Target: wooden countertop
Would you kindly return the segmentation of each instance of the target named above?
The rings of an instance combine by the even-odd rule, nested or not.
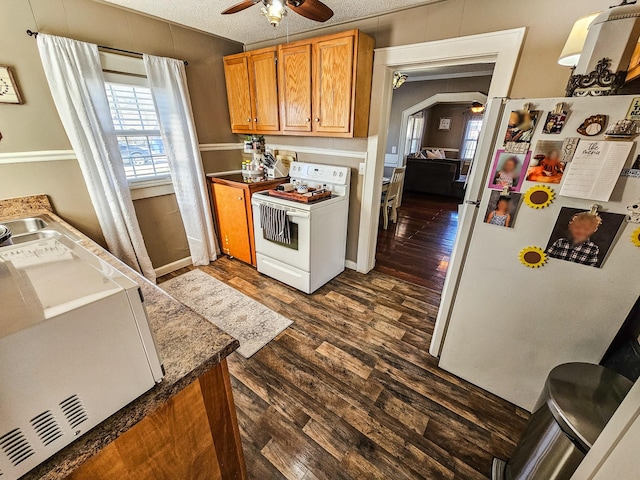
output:
[[[81,238],[79,244],[138,283],[142,290],[151,327],[155,334],[157,347],[166,372],[162,382],[123,408],[22,477],[21,480],[46,480],[63,479],[100,451],[202,375],[218,364],[239,347],[239,342],[144,278],[80,232],[55,215],[45,194],[14,199],[0,200],[0,221],[29,216],[46,215],[51,222],[58,222]]]

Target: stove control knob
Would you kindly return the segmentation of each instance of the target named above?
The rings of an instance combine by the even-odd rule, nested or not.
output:
[[[341,172],[340,171],[339,177],[343,177],[343,173]]]
[[[335,170],[333,173],[333,176],[336,176],[337,174],[337,173]]]

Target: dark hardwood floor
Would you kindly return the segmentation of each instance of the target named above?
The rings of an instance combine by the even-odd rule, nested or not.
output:
[[[248,472],[250,480],[431,479],[485,480],[489,477],[492,456],[508,459],[529,415],[520,409],[438,368],[436,359],[427,354],[441,291],[412,284],[375,271],[367,276],[348,270],[310,296],[306,295],[265,276],[239,261],[224,257],[201,269],[294,321],[290,327],[248,360],[235,353],[228,360]],[[184,269],[164,278],[184,273]]]
[[[402,204],[398,210],[398,220],[396,224],[389,222],[388,230],[384,230],[381,222],[379,229],[375,270],[412,283],[432,288],[441,289],[444,282],[449,259],[455,239],[457,224],[457,211],[459,199],[409,192],[404,192]]]

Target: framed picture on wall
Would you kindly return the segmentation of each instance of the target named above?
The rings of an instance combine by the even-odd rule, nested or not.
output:
[[[0,103],[13,104],[21,104],[22,100],[10,68],[11,67],[0,65]]]
[[[452,119],[451,117],[441,117],[439,121],[439,130],[449,130],[451,129]]]

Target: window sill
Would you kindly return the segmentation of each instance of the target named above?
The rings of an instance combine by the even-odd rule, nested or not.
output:
[[[172,194],[175,193],[172,182],[170,178],[165,178],[161,179],[138,182],[133,182],[129,184],[132,200],[137,200]]]

